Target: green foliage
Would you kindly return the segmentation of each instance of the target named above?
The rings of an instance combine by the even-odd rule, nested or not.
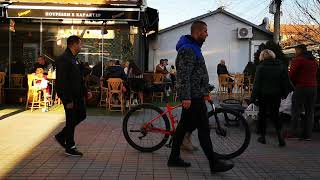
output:
[[[258,50],[254,55],[254,64],[257,65],[259,64],[259,58],[261,51],[265,50],[263,49],[268,49],[273,51],[275,53],[276,57],[276,59],[280,60],[283,64],[288,65],[288,59],[283,52],[281,47],[280,45],[275,43],[272,41],[267,41],[265,44],[263,43],[260,45]]]
[[[113,59],[118,59],[124,61],[126,61],[133,58],[134,56],[134,50],[133,46],[130,41],[130,36],[128,32],[124,31],[117,31],[116,29],[115,34],[115,38],[110,40],[107,40],[105,44],[105,49],[110,55],[109,57]]]
[[[272,41],[268,41],[265,43],[260,44],[260,45],[258,49],[256,53],[255,51],[254,58],[254,64],[255,68],[253,69],[256,69],[256,67],[260,62],[259,58],[261,51],[265,50],[263,49],[268,49],[272,50],[275,54],[276,55],[276,59],[280,61],[280,62],[286,66],[288,66],[289,62],[289,60],[285,55],[282,50],[281,46],[280,45],[275,43]],[[255,73],[255,70],[254,71]]]

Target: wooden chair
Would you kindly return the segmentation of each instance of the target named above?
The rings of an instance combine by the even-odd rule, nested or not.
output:
[[[108,84],[108,103],[109,111],[119,111],[119,109],[112,109],[115,108],[120,108],[120,110],[123,114],[125,108],[124,105],[123,85],[123,80],[119,78],[110,78],[107,80]],[[115,98],[117,99],[114,99]]]
[[[36,86],[35,86],[37,79],[35,75],[33,74],[29,74],[27,75],[28,81],[28,89],[26,105],[26,111],[30,106],[31,110],[32,113],[34,108],[38,109],[42,108],[41,103],[41,93],[40,89]],[[31,102],[31,106],[30,104]]]
[[[154,74],[153,77],[153,84],[156,85],[163,85],[164,77],[164,75],[162,74]],[[153,102],[155,98],[160,98],[160,102],[162,103],[164,97],[164,93],[163,91],[161,92],[153,92],[152,96],[152,100]]]
[[[245,76],[244,78],[247,83],[247,84],[244,88],[244,94],[245,98],[246,98],[250,99],[253,87],[253,82],[251,76]]]
[[[234,95],[235,99],[237,99],[241,101],[243,100],[244,96],[244,74],[236,74],[234,77]]]
[[[0,72],[0,103],[2,104],[4,101],[3,100],[5,96],[4,95],[4,88],[6,73],[4,72]]]
[[[231,82],[229,82],[230,76],[227,74],[222,74],[218,76],[219,80],[218,95],[220,99],[221,100],[231,97],[229,96],[232,96],[233,83]]]
[[[57,93],[55,94],[54,103],[56,105],[61,105],[62,103],[61,99],[58,97]]]
[[[23,74],[11,74],[12,83],[11,87],[12,85],[12,88],[23,88],[23,82],[25,75]]]
[[[104,107],[108,108],[108,88],[106,87],[104,87],[103,81],[101,78],[100,83],[100,92],[101,90],[100,97],[100,101],[98,105],[100,106],[98,107]]]
[[[42,78],[38,78],[36,75],[32,74],[28,74],[28,92],[27,96],[26,109],[31,108],[31,112],[33,112],[34,109],[39,109],[44,108],[45,110],[52,105],[52,98],[48,96],[47,95],[44,89],[43,89],[39,86],[37,84],[38,81],[42,81],[43,80]],[[30,104],[31,102],[31,106]]]

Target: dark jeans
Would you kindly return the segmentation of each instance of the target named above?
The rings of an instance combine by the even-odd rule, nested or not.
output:
[[[276,130],[279,134],[282,128],[282,123],[279,117],[279,109],[281,100],[280,96],[275,96],[267,95],[265,96],[259,96],[258,99],[259,107],[258,120],[258,124],[259,132],[261,136],[265,136],[266,135],[267,117],[268,116],[273,121]]]
[[[314,117],[314,110],[316,99],[317,93],[317,89],[315,88],[298,88],[294,91],[292,99],[292,116],[291,129],[291,133],[295,134],[302,137],[303,138],[311,138],[312,134],[312,129]],[[307,118],[300,120],[300,116],[303,111],[304,108],[305,112],[305,117]]]
[[[191,132],[195,130],[196,128],[198,131],[198,136],[200,143],[201,147],[203,150],[208,160],[214,160],[214,155],[213,148],[210,136],[210,132],[208,114],[206,105],[204,100],[202,99],[193,99],[191,105],[189,109],[182,109],[181,119],[180,120],[175,133],[173,137],[172,151],[171,152],[170,159],[173,160],[180,158],[180,147],[183,142],[184,137],[186,133],[187,132]]]
[[[74,133],[76,126],[86,118],[86,109],[83,97],[79,99],[75,99],[73,100],[74,108],[72,109],[67,109],[66,107],[66,103],[63,103],[65,109],[66,123],[65,127],[64,127],[60,133],[58,133],[58,136],[64,138],[66,142],[66,148],[70,148],[74,146],[75,144],[74,137]]]

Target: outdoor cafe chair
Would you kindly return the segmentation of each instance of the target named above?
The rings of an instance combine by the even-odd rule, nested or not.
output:
[[[218,76],[219,84],[218,91],[218,95],[220,98],[220,100],[222,100],[226,98],[230,98],[228,97],[232,96],[233,84],[233,82],[230,82],[230,78],[232,78],[227,74],[222,74]]]
[[[123,113],[125,109],[124,104],[124,96],[123,89],[124,85],[123,84],[123,80],[119,78],[110,78],[107,80],[108,84],[108,103],[109,111],[121,111]],[[115,108],[119,108],[117,109]],[[119,109],[120,108],[120,110]]]
[[[162,74],[154,74],[153,77],[153,85],[160,87],[162,89],[164,89],[164,77],[166,77]],[[164,97],[164,90],[160,90],[162,91],[153,91],[152,97],[152,101],[154,101],[154,99],[159,98],[160,98],[160,100],[161,104]]]
[[[15,88],[21,88],[19,89],[23,88],[23,82],[25,75],[23,74],[11,74],[12,83],[12,87]]]
[[[5,79],[6,73],[4,72],[0,72],[0,103],[3,103],[4,95],[4,89]]]

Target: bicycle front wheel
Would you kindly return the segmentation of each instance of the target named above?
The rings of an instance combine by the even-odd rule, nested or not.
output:
[[[158,107],[151,104],[142,104],[137,106],[136,106],[129,111],[125,116],[123,120],[123,125],[122,127],[124,136],[128,143],[134,148],[142,152],[152,152],[157,150],[161,148],[167,141],[169,137],[169,134],[165,134],[170,131],[170,123],[166,114],[163,114],[163,111]],[[153,120],[153,119],[157,119],[155,121],[147,126],[147,124]]]
[[[215,111],[210,111],[208,115],[209,117],[210,129],[211,127],[210,135],[212,140],[213,146],[214,151],[218,158],[225,159],[231,159],[236,157],[240,155],[245,151],[248,146],[250,142],[251,134],[248,124],[243,116],[239,113],[235,111],[230,109],[220,108],[216,108]]]

